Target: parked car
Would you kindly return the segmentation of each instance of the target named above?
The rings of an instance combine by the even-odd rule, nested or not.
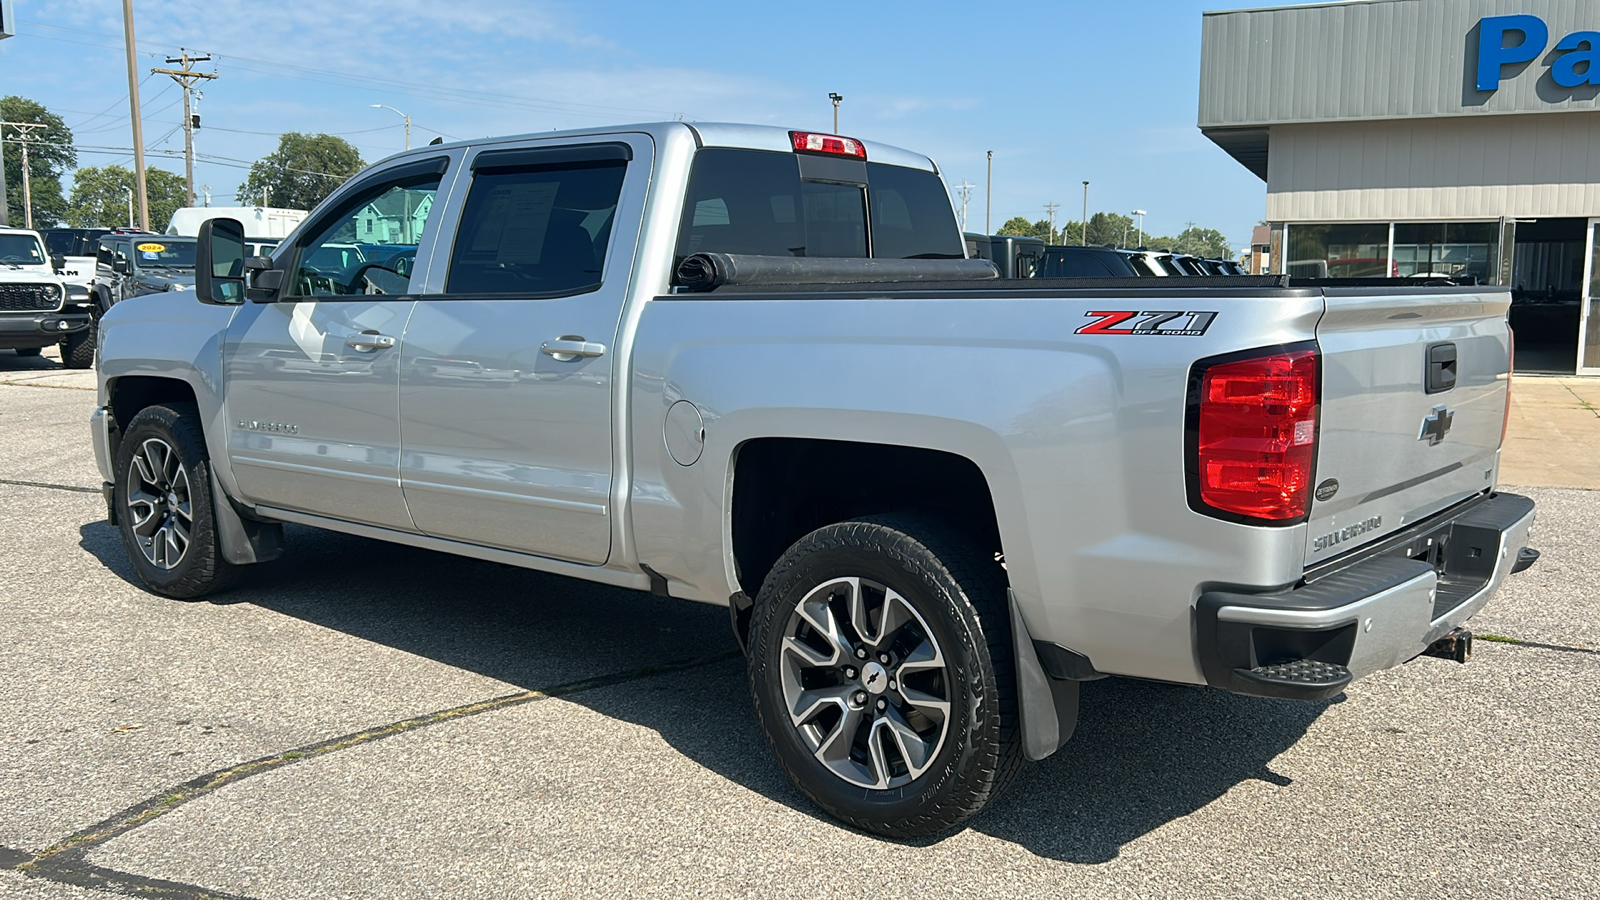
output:
[[[1124,254],[1111,247],[1054,245],[1047,246],[1035,276],[1043,278],[1076,277],[1134,277],[1138,275]]]
[[[967,232],[963,236],[968,258],[989,260],[994,263],[1001,278],[1030,278],[1035,276],[1045,251],[1046,243],[1040,238],[1009,235],[985,235]]]
[[[93,287],[97,309],[102,314],[115,304],[131,297],[159,292],[191,290],[194,284],[195,239],[178,236],[134,233],[109,235],[99,239]]]
[[[89,330],[89,315],[82,298],[69,293],[68,284],[57,272],[65,265],[62,257],[48,255],[41,234],[31,230],[0,227],[0,348],[10,349],[23,356],[38,355],[44,347],[59,344],[64,365],[70,368],[87,368],[93,361],[93,342]]]
[[[139,580],[169,597],[205,597],[282,550],[282,523],[297,523],[726,607],[747,661],[755,712],[780,767],[819,807],[857,827],[900,838],[943,832],[981,810],[1023,767],[1056,751],[1074,732],[1080,682],[1116,674],[1286,699],[1327,700],[1359,677],[1427,654],[1466,658],[1468,622],[1511,573],[1529,565],[1533,501],[1497,490],[1498,453],[1510,395],[1506,290],[1397,284],[1381,295],[1274,279],[1215,279],[1175,292],[1147,282],[1089,289],[1000,277],[991,262],[966,258],[946,187],[927,156],[853,138],[765,127],[674,122],[431,145],[391,157],[343,184],[265,262],[245,256],[243,226],[223,219],[201,226],[194,291],[155,292],[107,313],[92,434],[109,510]],[[372,261],[332,276],[301,264],[343,244],[364,209],[403,191],[409,210],[429,202],[415,267],[405,276]]]

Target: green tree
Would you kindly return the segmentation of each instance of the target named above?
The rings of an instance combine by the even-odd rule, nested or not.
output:
[[[1223,234],[1216,230],[1196,227],[1193,223],[1189,223],[1187,228],[1172,241],[1172,251],[1207,258],[1233,258],[1232,248]]]
[[[73,227],[109,227],[128,224],[128,191],[134,188],[135,180],[133,170],[117,165],[79,168],[74,174],[74,181],[65,216],[66,222]],[[184,205],[186,198],[185,183],[183,177],[159,168],[146,168],[146,179],[151,227],[159,231],[164,228],[176,210]]]
[[[291,133],[282,134],[278,150],[252,164],[246,182],[239,187],[238,203],[245,204],[256,202],[266,191],[266,205],[309,210],[366,165],[353,145],[335,135]]]
[[[33,223],[36,228],[50,227],[59,223],[65,213],[66,203],[62,192],[61,177],[65,170],[75,165],[77,159],[72,133],[61,118],[34,101],[18,96],[0,97],[0,121],[43,124],[43,128],[27,129],[24,139],[28,141],[29,178],[33,212]],[[21,129],[4,128],[3,162],[7,185],[7,204],[11,225],[21,227],[26,221],[22,175],[22,147],[17,143]]]
[[[1119,247],[1129,246],[1137,241],[1137,233],[1133,221],[1129,216],[1101,211],[1093,214],[1088,221],[1088,243],[1092,245],[1111,245]]]

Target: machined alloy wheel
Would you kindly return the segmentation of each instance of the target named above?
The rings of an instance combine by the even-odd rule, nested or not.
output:
[[[927,772],[949,734],[952,678],[935,634],[921,614],[896,590],[865,578],[847,575],[816,586],[794,607],[784,632],[780,678],[790,720],[819,762],[841,779],[859,787],[882,790],[903,786]]]
[[[211,467],[198,411],[193,403],[171,402],[144,408],[125,424],[116,454],[112,507],[127,555],[140,580],[154,592],[184,600],[201,597],[226,589],[240,575],[240,567],[229,564],[220,550],[215,504],[230,502],[219,491],[213,499]]]
[[[883,835],[902,838],[939,834],[978,812],[1014,777],[1024,763],[1018,733],[1005,578],[989,539],[942,521],[887,513],[823,526],[797,540],[768,571],[751,611],[749,638],[749,681],[756,712],[778,764],[799,790],[830,814],[854,826]]]
[[[164,440],[152,437],[142,441],[132,454],[128,472],[126,509],[137,545],[151,565],[163,570],[172,570],[182,562],[190,544],[193,526],[192,492],[188,472],[171,445]]]

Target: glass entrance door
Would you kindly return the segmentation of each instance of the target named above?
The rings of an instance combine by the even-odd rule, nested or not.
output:
[[[1600,257],[1600,222],[1600,218],[1591,218],[1588,223],[1581,303],[1577,372],[1584,375],[1600,375]]]

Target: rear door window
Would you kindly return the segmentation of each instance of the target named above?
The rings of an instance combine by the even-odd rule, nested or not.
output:
[[[571,293],[599,286],[627,163],[623,158],[477,169],[474,174],[451,255],[445,290],[447,294],[534,294]],[[727,211],[708,204],[695,214],[713,221],[728,219]]]

